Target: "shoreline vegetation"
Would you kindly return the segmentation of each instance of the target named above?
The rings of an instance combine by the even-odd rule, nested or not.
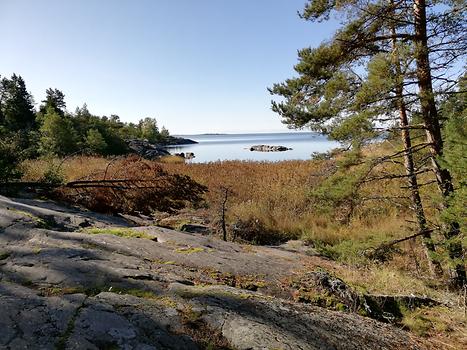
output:
[[[1,191],[15,196],[12,184],[24,182],[33,193],[98,212],[126,217],[131,221],[190,232],[198,232],[251,247],[257,245],[294,247],[303,253],[333,262],[331,272],[354,290],[368,294],[404,297],[411,295],[436,301],[435,305],[426,305],[410,309],[402,307],[395,325],[433,340],[458,346],[465,343],[465,303],[461,291],[448,288],[450,276],[447,270],[434,277],[431,263],[433,259],[443,266],[451,266],[452,261],[443,231],[445,218],[440,213],[441,197],[432,173],[425,168],[420,168],[417,174],[420,200],[424,205],[424,216],[430,224],[430,238],[437,254],[427,256],[423,238],[414,219],[413,206],[404,174],[400,171],[401,160],[405,153],[396,133],[385,132],[385,139],[377,138],[377,142],[364,142],[354,147],[313,154],[311,160],[270,162],[228,161],[190,164],[182,157],[168,154],[161,145],[188,141],[170,135],[166,129],[159,130],[155,119],[145,118],[138,125],[122,123],[116,115],[110,118],[94,116],[84,107],[71,114],[66,111],[61,91],[49,89],[47,98],[36,113],[30,103],[30,119],[20,119],[7,108],[23,98],[26,105],[30,99],[20,76],[2,80],[3,90],[10,88],[9,97],[2,100],[1,153]],[[446,122],[445,137],[447,141],[446,164],[460,165],[456,137],[462,128]],[[335,309],[339,303],[311,295],[300,284],[297,299]],[[417,161],[426,163],[431,154],[420,139],[422,135],[413,132]],[[456,173],[454,188],[462,188],[462,173]],[[459,207],[458,212],[445,212],[458,220],[463,209]],[[136,146],[130,148],[127,139],[133,140]],[[452,123],[458,122],[454,113]],[[456,237],[448,243],[458,242]]]
[[[425,242],[414,219],[413,205],[406,179],[400,168],[405,152],[396,132],[384,132],[384,139],[369,132],[370,143],[354,137],[351,130],[332,137],[343,142],[349,137],[355,143],[348,148],[313,154],[311,160],[269,162],[229,161],[189,164],[184,157],[169,154],[161,144],[186,142],[170,135],[165,128],[159,129],[155,119],[144,118],[138,124],[122,123],[116,115],[110,118],[93,116],[85,106],[72,113],[67,112],[60,90],[47,89],[47,98],[36,113],[21,78],[15,75],[10,79],[2,79],[4,95],[1,106],[0,179],[2,191],[7,193],[15,182],[34,183],[41,195],[98,212],[123,216],[141,222],[177,230],[206,233],[224,240],[250,245],[276,245],[290,244],[306,254],[334,261],[332,271],[347,284],[366,293],[394,296],[427,296],[443,306],[426,306],[404,311],[395,324],[419,335],[456,345],[465,343],[462,291],[448,288],[451,276],[447,269],[434,277],[431,262],[435,261],[441,266],[452,266],[449,243],[463,244],[462,235],[446,241],[443,229],[446,218],[462,221],[462,207],[457,204],[451,205],[456,211],[444,212],[440,204],[443,200],[427,164],[431,154],[416,130],[412,134],[416,160],[424,165],[418,169],[417,178],[421,185],[418,190],[426,222],[430,223],[430,239],[437,253],[427,255]],[[447,142],[445,161],[454,171],[461,165],[462,154],[457,147],[458,133],[464,129],[458,126],[458,114],[449,112],[450,105],[458,107],[457,95],[445,103],[447,122],[443,131]],[[456,173],[454,188],[463,188],[462,171]],[[17,105],[21,100],[25,111],[8,107]],[[299,297],[309,302],[313,297],[305,293]],[[126,140],[133,140],[136,146],[131,148]],[[319,306],[328,304],[320,299]]]
[[[382,182],[369,182],[360,187],[358,192],[334,193],[329,187],[329,181],[340,167],[345,166],[346,154],[340,149],[326,154],[315,155],[315,160],[271,162],[230,161],[190,164],[172,156],[154,161],[134,157],[108,158],[88,156],[76,156],[65,159],[27,160],[21,166],[24,181],[44,181],[52,171],[64,183],[72,181],[96,179],[139,179],[146,177],[157,183],[174,180],[175,190],[181,182],[171,176],[186,176],[192,182],[181,196],[163,184],[163,191],[151,192],[153,203],[135,194],[118,198],[128,206],[102,206],[97,197],[112,202],[112,196],[104,191],[91,192],[84,202],[75,201],[76,191],[63,187],[56,198],[85,206],[91,209],[114,214],[123,213],[151,218],[152,224],[179,230],[194,227],[222,239],[224,226],[226,239],[244,244],[275,245],[292,242],[309,254],[324,257],[335,262],[339,268],[333,272],[356,289],[371,293],[385,295],[412,295],[428,297],[438,301],[444,306],[425,307],[406,312],[398,325],[420,335],[452,344],[460,344],[465,341],[462,330],[465,325],[462,306],[455,306],[458,295],[447,289],[444,280],[432,278],[422,245],[416,243],[420,236],[393,246],[384,246],[389,242],[411,235],[416,229],[410,211],[410,201],[401,192],[405,179],[387,179]],[[439,222],[433,184],[421,189],[422,200],[433,203],[425,208],[429,222]],[[363,151],[366,156],[376,157],[394,146],[386,141],[368,146]],[[157,207],[160,196],[177,205],[170,207]],[[395,165],[383,165],[374,175],[387,173]],[[142,201],[149,206],[146,211],[138,204]],[[441,242],[442,235],[434,234],[433,238]],[[155,179],[154,170],[160,173]],[[190,187],[196,194],[190,194]]]
[[[312,22],[328,21],[335,14],[342,18],[339,29],[319,46],[299,50],[294,76],[267,89],[274,99],[270,106],[289,128],[313,130],[342,145],[340,149],[310,155],[310,160],[270,161],[222,161],[202,163],[186,162],[196,156],[190,152],[171,155],[167,148],[196,141],[173,136],[152,117],[141,118],[138,123],[123,122],[118,115],[94,116],[85,104],[69,112],[62,90],[47,88],[45,98],[37,107],[21,75],[0,78],[0,193],[33,201],[38,207],[30,211],[24,203],[1,196],[0,203],[6,226],[0,228],[9,249],[0,251],[0,268],[9,272],[17,286],[35,293],[51,271],[50,266],[61,268],[65,259],[79,259],[64,264],[81,280],[101,281],[116,263],[115,278],[126,287],[136,284],[153,290],[133,291],[133,297],[156,299],[155,290],[174,294],[174,289],[189,291],[185,297],[193,301],[200,289],[221,285],[252,292],[266,291],[261,302],[307,304],[335,311],[335,325],[345,318],[390,324],[389,328],[434,348],[467,348],[467,276],[466,272],[467,188],[467,72],[457,64],[466,57],[466,4],[454,1],[438,6],[433,2],[367,2],[307,0],[300,18]],[[169,306],[181,317],[182,332],[209,348],[205,335],[213,333],[201,315],[206,304],[190,304],[181,313],[172,302]],[[110,227],[103,221],[69,215],[39,206],[41,199],[49,206],[66,204],[82,211],[124,223],[122,227]],[[87,299],[113,291],[106,285],[79,292],[84,298],[71,320],[58,347],[63,348]],[[222,309],[221,325],[216,342],[227,350],[229,342],[223,336],[225,317],[238,309]],[[85,264],[102,267],[102,276],[74,271]],[[247,149],[261,152],[290,150],[283,146],[254,145]],[[43,264],[40,243],[47,241],[47,256],[54,264]],[[259,303],[248,304],[251,294],[241,296],[245,310],[255,310]],[[30,250],[26,255],[17,244],[20,234]],[[14,277],[18,270],[34,277],[34,281]],[[86,235],[86,246],[74,241],[74,235]],[[214,258],[224,271],[213,269],[209,259]],[[266,321],[277,326],[288,317]],[[71,247],[75,251],[65,258],[62,251]],[[88,251],[98,249],[101,256],[93,257]],[[228,305],[240,305],[230,295]],[[118,262],[112,258],[126,250]],[[304,343],[303,333],[294,336]],[[124,244],[132,241],[133,252]],[[273,264],[277,271],[267,271]]]

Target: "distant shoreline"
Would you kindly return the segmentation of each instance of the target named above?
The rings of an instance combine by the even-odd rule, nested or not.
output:
[[[244,132],[222,133],[207,133],[185,134],[175,134],[172,136],[183,138],[187,137],[200,136],[224,136],[247,135],[253,135],[284,134],[320,134],[316,132],[308,130],[306,131],[302,131],[304,130],[296,131],[292,130],[290,131],[284,131],[268,132],[264,131],[254,132]]]

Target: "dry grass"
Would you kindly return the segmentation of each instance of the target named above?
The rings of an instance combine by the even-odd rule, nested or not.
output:
[[[231,192],[227,204],[227,214],[229,222],[234,222],[240,219],[245,220],[256,219],[262,222],[267,228],[277,230],[296,237],[300,236],[310,222],[315,222],[316,215],[312,214],[308,195],[309,189],[315,185],[320,180],[315,175],[323,171],[326,164],[312,161],[288,161],[275,163],[229,161],[203,164],[165,164],[163,168],[172,173],[183,173],[209,188],[206,198],[213,215],[218,211],[223,198],[223,188],[228,188]]]
[[[38,181],[42,179],[49,168],[57,169],[64,176],[67,181],[73,181],[89,177],[94,174],[103,174],[107,165],[112,160],[101,157],[83,156],[69,158],[64,160],[55,158],[51,159],[42,159],[28,160],[24,161],[21,168],[24,170],[23,181]]]
[[[123,183],[101,183],[91,187],[82,187],[76,188],[65,186],[59,188],[53,192],[57,198],[74,204],[78,204],[95,211],[109,213],[138,213],[150,214],[156,210],[170,212],[184,208],[188,204],[195,205],[201,201],[206,188],[192,180],[188,177],[180,174],[169,174],[156,162],[144,160],[136,156],[108,159],[92,157],[75,157],[63,160],[59,159],[27,161],[23,164],[25,181],[46,181],[52,173],[54,178],[63,178],[64,182],[68,182],[76,180],[90,180],[94,181],[105,180],[127,181]]]
[[[361,187],[358,195],[362,198],[348,222],[343,222],[342,217],[346,207],[336,207],[326,211],[316,206],[310,192],[331,176],[336,166],[336,160],[304,161],[285,161],[276,163],[231,161],[200,164],[186,164],[175,158],[168,158],[156,165],[169,174],[185,175],[210,189],[204,196],[206,205],[202,208],[192,208],[211,222],[216,222],[219,218],[224,189],[228,188],[230,192],[227,203],[227,221],[229,225],[256,221],[263,232],[288,238],[302,238],[317,250],[340,262],[334,273],[352,285],[369,293],[386,294],[419,294],[452,303],[457,297],[446,290],[441,281],[432,280],[428,276],[425,254],[419,242],[409,241],[399,245],[387,261],[368,260],[365,251],[387,241],[412,234],[416,229],[407,199],[380,200],[380,197],[399,197],[408,193],[401,189],[404,180],[391,180],[370,182]],[[407,328],[438,341],[456,346],[465,343],[464,321],[460,307],[449,309],[440,307],[433,310],[423,310],[405,315],[404,323]],[[107,168],[108,176],[118,176],[120,160],[91,157],[74,157],[64,161],[59,170],[67,181],[88,178],[103,178]],[[55,160],[31,160],[23,163],[25,181],[39,181],[52,165],[56,167],[63,161]],[[421,192],[429,220],[436,223],[439,199],[436,189],[431,185],[423,188]],[[389,153],[392,147],[389,143],[381,146],[372,145],[366,151],[367,155],[376,156]],[[383,164],[376,172],[393,171],[403,172],[398,164]],[[427,182],[431,179],[428,173],[420,182]]]
[[[462,309],[456,308],[449,308],[445,306],[440,306],[429,308],[421,308],[411,312],[406,312],[402,324],[409,330],[420,336],[429,338],[437,348],[444,349],[467,349],[467,319]]]
[[[252,221],[259,222],[265,229],[283,234],[286,238],[301,238],[311,243],[318,242],[329,245],[335,245],[348,240],[358,241],[391,239],[410,233],[409,229],[412,225],[405,221],[413,217],[408,210],[408,202],[403,200],[397,203],[372,199],[362,202],[354,211],[351,221],[342,225],[340,208],[328,213],[321,212],[310,197],[310,191],[331,175],[335,166],[335,161],[287,161],[271,163],[267,162],[230,161],[199,164],[186,164],[171,158],[168,162],[158,163],[168,173],[185,175],[208,188],[205,198],[210,220],[215,222],[220,217],[220,209],[225,188],[231,190],[227,202],[227,220],[229,224]],[[30,160],[23,163],[24,181],[39,181],[51,166],[58,170],[68,182],[86,178],[101,179],[105,176],[114,178],[121,169],[122,159],[108,159],[96,157],[81,156],[67,159],[63,161],[57,159],[49,160]],[[361,197],[396,196],[401,194],[400,181],[370,182],[361,189]],[[380,149],[370,151],[376,154]]]

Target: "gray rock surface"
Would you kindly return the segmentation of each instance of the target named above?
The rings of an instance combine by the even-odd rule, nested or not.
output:
[[[164,156],[171,155],[166,149],[159,145],[153,144],[146,140],[136,139],[132,139],[127,141],[128,148],[134,152],[144,158],[151,159],[156,159]]]
[[[284,146],[263,145],[262,145],[255,145],[250,147],[250,151],[269,152],[281,152],[291,150],[293,149],[289,148],[288,148]]]
[[[291,288],[286,280],[313,266],[325,267],[328,263],[318,257],[271,247],[254,247],[225,242],[197,234],[186,233],[150,226],[130,228],[146,235],[142,238],[121,237],[114,234],[117,226],[128,231],[128,225],[120,219],[63,207],[51,202],[32,200],[25,201],[0,197],[0,349],[134,349],[138,350],[173,349],[425,349],[425,345],[413,336],[392,326],[353,314],[331,311],[293,301]],[[92,234],[82,226],[101,227]]]
[[[187,160],[191,160],[191,159],[195,158],[195,156],[193,152],[183,152],[179,153],[175,153],[175,155],[183,158]]]
[[[182,145],[193,144],[197,144],[198,142],[193,140],[177,136],[168,136],[164,142],[163,145],[167,146]]]

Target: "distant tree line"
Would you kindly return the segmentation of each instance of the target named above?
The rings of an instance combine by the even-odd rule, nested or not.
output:
[[[163,127],[159,129],[156,119],[152,118],[141,119],[138,124],[122,122],[117,115],[105,116],[101,117],[91,114],[86,105],[77,108],[73,113],[67,111],[64,93],[57,89],[47,88],[45,98],[36,111],[33,97],[27,90],[25,82],[21,76],[14,74],[10,78],[0,77],[0,179],[17,175],[15,163],[22,159],[43,156],[65,156],[76,153],[98,154],[103,156],[124,154],[129,151],[125,140],[136,138],[146,139],[153,143],[163,143],[169,136],[168,130]]]

